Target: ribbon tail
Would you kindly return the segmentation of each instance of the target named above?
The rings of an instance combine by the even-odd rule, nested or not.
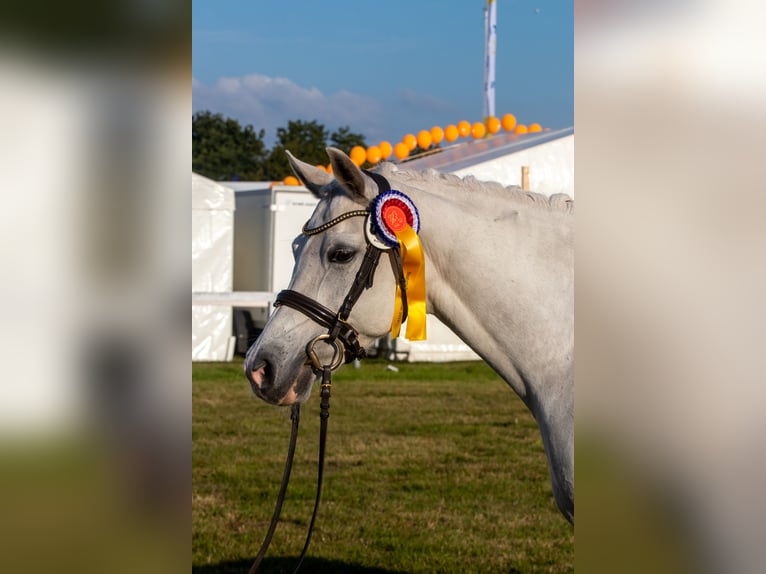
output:
[[[427,335],[426,330],[426,293],[425,260],[420,240],[413,228],[407,225],[396,234],[400,247],[402,258],[402,264],[407,286],[408,316],[405,337],[410,340],[425,340]]]

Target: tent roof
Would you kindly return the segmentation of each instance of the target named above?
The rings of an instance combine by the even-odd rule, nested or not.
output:
[[[235,210],[234,192],[232,189],[208,178],[192,172],[192,209],[211,210]]]
[[[439,152],[427,154],[400,164],[405,169],[421,170],[430,168],[438,171],[450,173],[533,147],[574,134],[574,127],[569,127],[563,129],[547,132],[539,132],[526,134],[500,133],[487,138],[466,142],[448,147]]]

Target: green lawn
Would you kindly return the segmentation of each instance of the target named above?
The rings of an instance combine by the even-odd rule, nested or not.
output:
[[[398,373],[386,370],[386,362],[367,359],[359,370],[347,366],[334,376],[323,497],[309,553],[302,572],[374,573],[457,572],[573,572],[574,556],[574,529],[559,513],[553,500],[543,447],[534,420],[514,393],[484,363],[413,364],[397,363]],[[239,362],[193,365],[193,571],[200,574],[246,572],[260,545],[272,514],[289,438],[289,409],[267,405],[252,395]],[[316,475],[319,397],[316,391],[304,407],[292,478],[278,528],[261,572],[289,571],[302,546],[313,504]]]

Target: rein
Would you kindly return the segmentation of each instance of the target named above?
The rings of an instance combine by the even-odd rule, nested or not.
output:
[[[328,329],[327,333],[321,334],[308,343],[306,348],[307,360],[315,374],[322,377],[320,397],[320,432],[316,499],[304,546],[292,574],[297,573],[308,551],[321,497],[323,481],[325,450],[331,393],[332,373],[345,363],[366,357],[366,351],[360,344],[358,331],[347,322],[353,307],[365,290],[372,287],[374,275],[382,253],[387,250],[398,283],[402,301],[403,322],[407,316],[406,282],[401,256],[397,248],[387,248],[375,240],[370,228],[370,210],[355,210],[344,213],[317,227],[309,228],[307,223],[303,226],[302,233],[307,236],[317,235],[350,218],[363,216],[367,218],[365,225],[367,244],[366,252],[350,289],[337,313],[313,299],[293,290],[284,290],[277,294],[274,307],[285,306],[301,312],[314,322]],[[300,416],[300,404],[294,404],[291,413],[291,436],[281,484],[274,512],[266,536],[248,574],[253,574],[257,572],[270,544],[278,522],[290,477],[297,438]],[[320,341],[335,348],[333,356],[328,364],[322,364],[315,348]],[[391,189],[384,176],[364,170],[378,184],[380,194]]]
[[[323,482],[325,450],[329,412],[329,401],[331,393],[331,373],[342,365],[343,353],[343,346],[338,340],[334,341],[335,353],[329,364],[322,366],[313,347],[320,341],[326,341],[330,338],[325,333],[311,341],[307,347],[307,354],[311,360],[313,372],[322,371],[322,380],[320,396],[320,436],[316,499],[304,546],[292,574],[297,573],[304,559],[309,547],[319,506]],[[274,512],[266,535],[259,551],[248,574],[255,574],[258,570],[270,544],[278,522],[290,477],[297,439],[300,417],[300,404],[293,404],[291,412],[291,436],[281,484]]]

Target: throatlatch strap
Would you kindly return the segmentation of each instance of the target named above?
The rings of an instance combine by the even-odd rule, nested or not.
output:
[[[407,293],[406,289],[407,285],[403,270],[403,266],[401,256],[398,249],[392,249],[388,251],[392,268],[397,278],[398,287],[397,291],[400,297],[402,309],[402,315],[401,322],[403,323],[408,318],[408,308]]]

